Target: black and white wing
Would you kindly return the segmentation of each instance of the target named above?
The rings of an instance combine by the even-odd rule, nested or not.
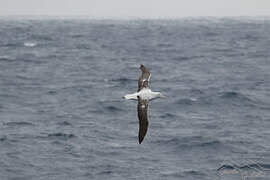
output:
[[[138,105],[137,112],[138,110],[139,127],[139,131],[138,135],[139,141],[139,143],[140,145],[143,140],[147,132],[148,126],[148,119],[147,115],[148,105],[148,100],[144,100],[139,97],[138,98]]]
[[[151,75],[149,71],[145,66],[141,64],[140,68],[142,72],[141,76],[139,77],[138,84],[138,92],[143,88],[148,87],[148,85],[150,78]]]

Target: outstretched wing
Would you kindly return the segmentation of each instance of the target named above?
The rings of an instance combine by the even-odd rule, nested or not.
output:
[[[137,112],[138,110],[139,127],[139,132],[138,136],[139,140],[139,143],[140,145],[143,140],[147,132],[148,126],[148,119],[147,115],[148,105],[148,101],[146,100],[142,100],[139,96],[138,99],[138,105]]]
[[[139,77],[138,84],[138,92],[143,88],[148,87],[148,83],[150,79],[151,74],[150,73],[148,69],[143,65],[141,64],[140,68],[142,72],[141,76]]]

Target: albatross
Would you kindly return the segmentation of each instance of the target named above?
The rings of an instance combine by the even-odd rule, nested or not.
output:
[[[148,109],[148,102],[154,99],[161,98],[168,98],[160,92],[156,92],[152,91],[149,87],[149,82],[151,75],[148,69],[142,64],[141,64],[140,68],[142,73],[138,81],[138,91],[132,94],[128,94],[123,97],[124,99],[133,100],[137,100],[138,102],[137,108],[139,123],[139,131],[138,135],[139,145],[142,142],[147,132],[148,126],[148,117],[147,113]]]

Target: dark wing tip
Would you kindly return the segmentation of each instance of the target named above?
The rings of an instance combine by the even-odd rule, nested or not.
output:
[[[140,145],[144,139],[144,138],[146,134],[147,133],[143,134],[139,134],[138,138],[139,142]]]
[[[139,137],[139,144],[141,144],[144,138],[145,137]]]

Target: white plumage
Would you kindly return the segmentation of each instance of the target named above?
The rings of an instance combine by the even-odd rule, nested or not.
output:
[[[165,97],[159,92],[154,92],[150,89],[148,88],[144,88],[142,89],[138,92],[136,92],[132,94],[128,94],[124,96],[125,99],[136,100],[138,99],[138,95],[142,100],[147,100],[149,101],[156,98],[161,97]]]

